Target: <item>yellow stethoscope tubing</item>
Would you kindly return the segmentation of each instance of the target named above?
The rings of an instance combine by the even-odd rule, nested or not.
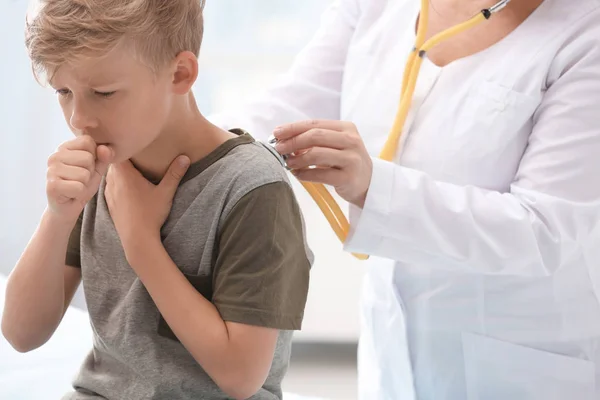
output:
[[[510,0],[502,0],[494,6],[479,13],[469,20],[446,30],[426,41],[429,18],[429,0],[421,0],[421,11],[414,48],[409,57],[404,71],[400,103],[391,131],[379,156],[382,160],[391,162],[395,157],[400,139],[409,113],[423,59],[428,51],[437,45],[459,34],[468,30],[489,19],[491,15],[505,7]],[[301,181],[303,186],[317,204],[340,241],[344,243],[349,235],[350,227],[348,220],[331,194],[323,184]],[[369,255],[353,253],[353,256],[360,260],[367,260]]]

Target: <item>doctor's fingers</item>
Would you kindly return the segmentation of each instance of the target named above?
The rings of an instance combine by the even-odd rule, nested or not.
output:
[[[313,147],[306,151],[299,154],[288,157],[286,161],[288,168],[292,169],[300,169],[315,166],[319,167],[343,169],[351,165],[353,161],[351,161],[355,158],[351,152],[321,147]]]
[[[273,134],[277,140],[287,140],[293,137],[306,132],[312,129],[323,129],[341,132],[346,131],[356,130],[354,124],[345,121],[333,120],[322,120],[314,119],[316,120],[301,121],[279,126],[274,130]]]
[[[286,155],[298,152],[315,147],[321,147],[341,150],[354,147],[357,143],[357,139],[355,134],[351,132],[341,132],[319,128],[315,128],[283,141],[278,142],[275,148],[281,155]]]

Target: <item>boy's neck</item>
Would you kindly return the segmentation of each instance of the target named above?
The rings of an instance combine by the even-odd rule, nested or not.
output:
[[[138,170],[148,179],[152,181],[160,181],[176,157],[180,155],[187,155],[193,164],[204,158],[226,141],[237,136],[220,128],[209,122],[198,110],[194,97],[191,93],[189,98],[176,106],[174,114],[170,117],[171,122],[151,145],[135,156],[131,160]]]

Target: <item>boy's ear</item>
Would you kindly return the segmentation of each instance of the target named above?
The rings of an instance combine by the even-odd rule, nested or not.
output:
[[[178,54],[173,63],[173,89],[176,94],[183,95],[189,93],[198,76],[198,61],[196,56],[190,51],[185,51]]]

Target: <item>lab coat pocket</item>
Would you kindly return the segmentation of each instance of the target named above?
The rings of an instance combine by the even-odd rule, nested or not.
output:
[[[465,365],[467,400],[564,400],[568,399],[593,400],[595,388],[595,366],[592,362],[538,350],[464,332],[462,339]]]
[[[212,300],[212,277],[208,275],[192,275],[184,274],[193,287],[203,296],[210,301]],[[165,337],[177,341],[179,341],[175,334],[173,332],[168,324],[161,314],[159,314],[159,319],[157,332],[159,336]]]
[[[462,106],[459,114],[460,124],[456,125],[456,129],[453,133],[453,150],[458,151],[469,151],[469,155],[478,155],[500,152],[514,144],[515,139],[522,139],[520,145],[524,146],[527,138],[517,136],[524,128],[533,124],[533,116],[542,98],[514,90],[492,81],[482,81],[475,84],[470,90],[468,98]]]
[[[447,118],[445,125],[448,127],[446,133],[439,143],[439,147],[443,149],[443,161],[440,169],[447,180],[459,184],[467,184],[495,190],[504,187],[514,176],[517,166],[515,160],[520,159],[527,145],[533,126],[533,116],[541,100],[538,96],[518,92],[493,81],[479,81],[470,89],[467,96]],[[492,186],[490,177],[497,182]]]

